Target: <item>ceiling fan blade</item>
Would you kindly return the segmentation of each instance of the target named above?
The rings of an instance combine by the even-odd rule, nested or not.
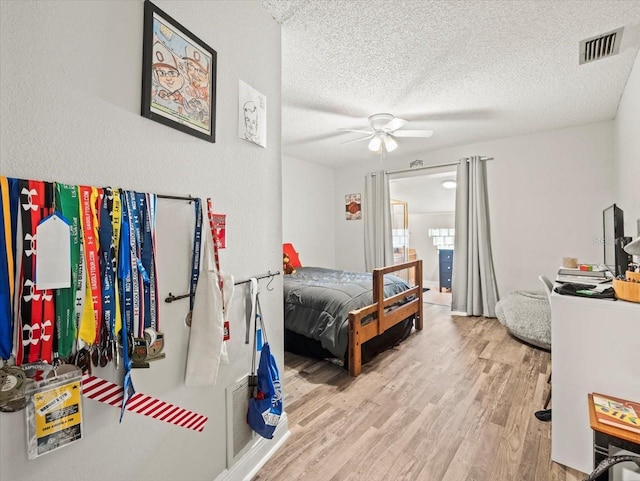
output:
[[[402,127],[408,123],[408,121],[403,119],[399,118],[396,117],[386,124],[382,129],[382,130],[390,132],[392,132]]]
[[[368,136],[342,142],[342,144],[347,144],[349,143],[361,141],[370,139],[375,135],[373,134],[369,135]]]
[[[369,130],[360,130],[344,128],[339,128],[335,130],[337,130],[339,131],[354,132],[366,134],[371,134],[373,133]]]
[[[431,130],[399,130],[389,133],[396,137],[409,137],[424,138],[428,138],[432,136],[434,132]]]

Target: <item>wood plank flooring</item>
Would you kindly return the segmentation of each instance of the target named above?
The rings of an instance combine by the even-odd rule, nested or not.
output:
[[[452,294],[451,292],[440,292],[438,288],[431,288],[429,291],[423,292],[423,301],[430,304],[434,304],[446,306],[451,306]]]
[[[366,365],[358,378],[352,378],[341,368],[328,363],[285,353],[284,387],[285,403],[291,434],[287,442],[259,472],[252,481],[580,481],[587,476],[550,461],[550,423],[539,422],[532,414],[543,406],[548,386],[546,382],[550,365],[550,354],[534,349],[511,338],[496,319],[452,317],[448,307],[425,304],[425,323],[423,332],[414,333],[398,347],[383,353]]]

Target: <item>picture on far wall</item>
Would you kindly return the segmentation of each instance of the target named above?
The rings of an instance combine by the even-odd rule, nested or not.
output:
[[[215,142],[216,91],[217,52],[148,0],[144,4],[143,69],[143,82],[141,114],[145,117],[211,142]]]
[[[241,80],[239,80],[238,134],[239,138],[244,139],[266,148],[267,126],[267,115],[266,96],[262,94]]]
[[[345,196],[346,220],[362,220],[361,200],[361,196],[360,192],[355,194],[349,194]]]

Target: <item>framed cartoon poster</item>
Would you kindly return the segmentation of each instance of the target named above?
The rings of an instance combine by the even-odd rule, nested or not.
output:
[[[216,87],[217,52],[148,0],[144,4],[143,75],[142,101],[141,114],[145,117],[211,142],[215,142]]]
[[[346,220],[358,220],[362,219],[361,200],[361,193],[355,194],[349,194],[345,196]]]
[[[266,126],[267,116],[266,96],[262,94],[241,80],[239,80],[239,113],[238,134],[239,138],[244,139],[266,148],[267,124]]]

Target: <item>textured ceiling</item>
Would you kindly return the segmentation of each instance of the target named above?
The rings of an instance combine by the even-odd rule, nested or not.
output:
[[[404,129],[431,129],[436,133],[429,139],[398,138],[399,148],[387,156],[414,158],[429,150],[610,119],[614,118],[640,44],[640,1],[544,1],[316,0],[262,0],[263,4],[282,26],[282,115],[283,155],[340,167],[378,157],[367,150],[367,142],[341,143],[361,136],[357,133],[337,132],[337,128],[368,128],[367,116],[385,111],[410,121]],[[577,64],[580,40],[613,30],[625,26],[619,55],[581,66]]]

